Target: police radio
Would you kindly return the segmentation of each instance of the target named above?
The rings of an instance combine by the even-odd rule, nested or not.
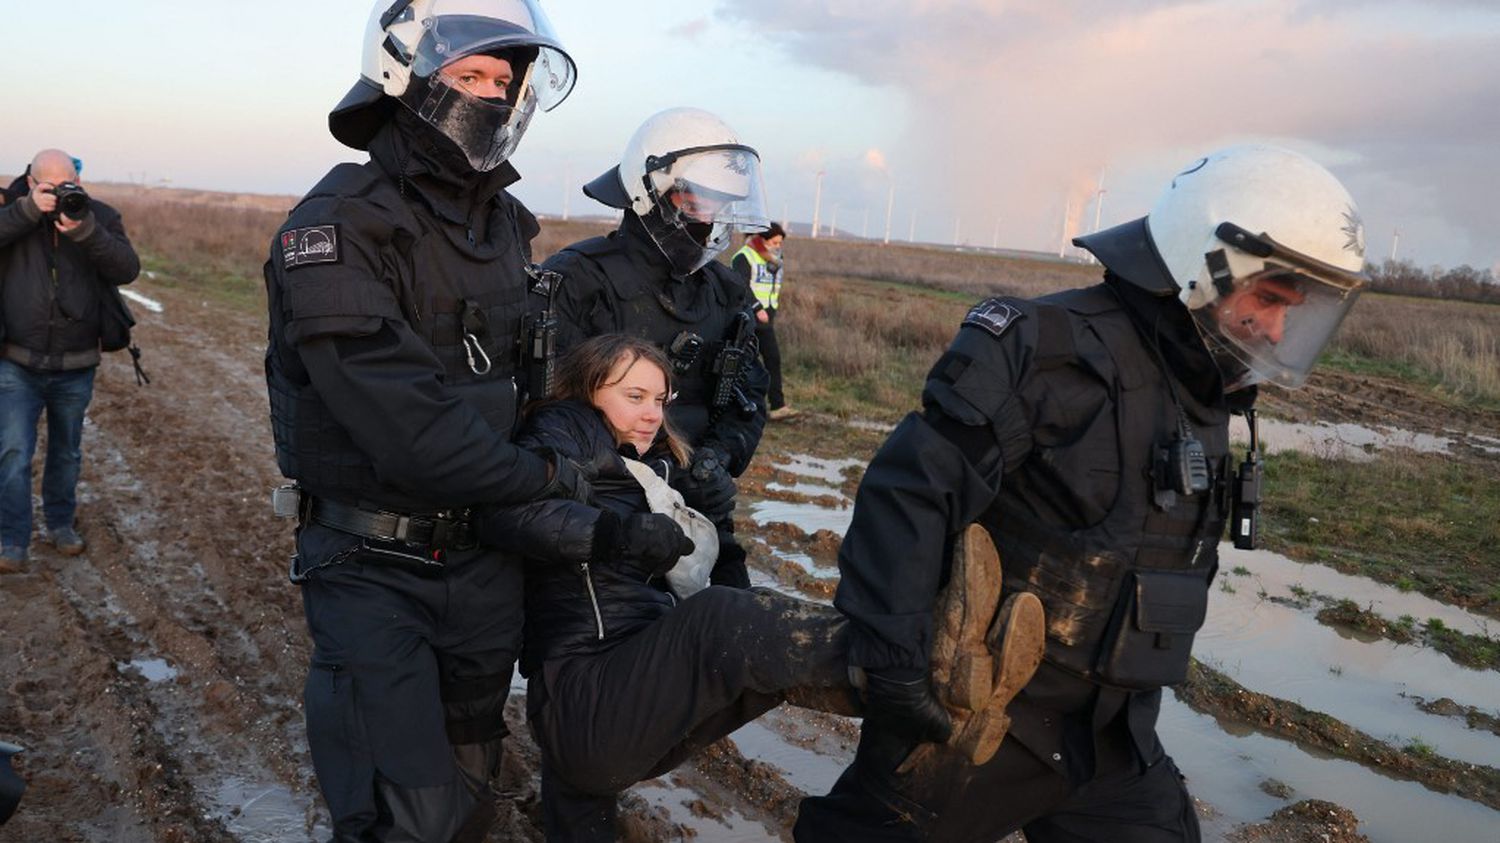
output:
[[[1159,450],[1156,469],[1158,490],[1188,496],[1208,491],[1212,486],[1212,479],[1203,445],[1194,435],[1184,411],[1178,406],[1178,425],[1177,436],[1168,444]]]
[[[753,362],[757,352],[753,332],[753,320],[748,312],[742,311],[736,315],[728,337],[711,363],[710,372],[716,379],[709,404],[718,413],[732,406],[746,419],[753,417],[757,410],[757,405],[744,392],[741,387],[744,378]]]
[[[1206,491],[1212,486],[1206,456],[1201,442],[1188,433],[1170,444],[1167,450],[1166,468],[1167,478],[1173,491],[1183,495],[1192,495]]]
[[[554,303],[558,291],[563,281],[561,274],[531,264],[525,269],[532,282],[531,291],[545,297],[545,308],[531,320],[526,332],[526,345],[525,362],[528,397],[538,400],[550,394],[553,387],[558,326]]]
[[[1259,509],[1261,500],[1262,466],[1259,457],[1258,427],[1255,410],[1250,408],[1244,411],[1250,430],[1250,445],[1244,461],[1239,465],[1232,487],[1231,526],[1230,530],[1234,546],[1239,549],[1252,550],[1258,548],[1259,524]]]

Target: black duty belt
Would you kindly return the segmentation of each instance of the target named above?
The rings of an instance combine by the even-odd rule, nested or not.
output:
[[[307,518],[314,522],[334,529],[368,538],[409,543],[436,549],[465,550],[477,545],[468,509],[447,513],[409,515],[380,510],[370,510],[312,497],[307,510]]]

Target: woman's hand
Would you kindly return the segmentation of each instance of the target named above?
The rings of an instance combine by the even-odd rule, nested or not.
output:
[[[646,579],[666,573],[683,556],[693,552],[695,545],[670,516],[658,513],[638,513],[625,518],[621,525],[618,549],[621,565],[637,570]]]

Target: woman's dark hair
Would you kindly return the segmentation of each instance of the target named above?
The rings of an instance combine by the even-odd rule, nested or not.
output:
[[[763,240],[768,240],[774,237],[779,236],[785,237],[786,233],[782,226],[778,223],[772,222],[767,230],[759,235]]]
[[[663,371],[668,397],[673,394],[672,367],[664,352],[654,344],[634,336],[618,333],[611,333],[590,338],[567,352],[560,361],[549,398],[553,400],[575,400],[592,405],[595,391],[612,384],[609,377],[616,365],[623,361],[635,362],[643,360]],[[685,466],[691,454],[691,448],[665,417],[657,440],[664,439],[675,459]]]

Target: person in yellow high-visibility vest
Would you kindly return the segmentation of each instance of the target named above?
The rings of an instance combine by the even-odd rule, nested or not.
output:
[[[768,396],[769,419],[783,421],[799,414],[786,403],[783,388],[780,351],[774,328],[784,269],[782,254],[785,232],[779,224],[773,222],[766,232],[748,237],[745,244],[732,258],[732,267],[748,284],[757,301],[755,312],[757,321],[756,334],[763,360],[770,376]]]

